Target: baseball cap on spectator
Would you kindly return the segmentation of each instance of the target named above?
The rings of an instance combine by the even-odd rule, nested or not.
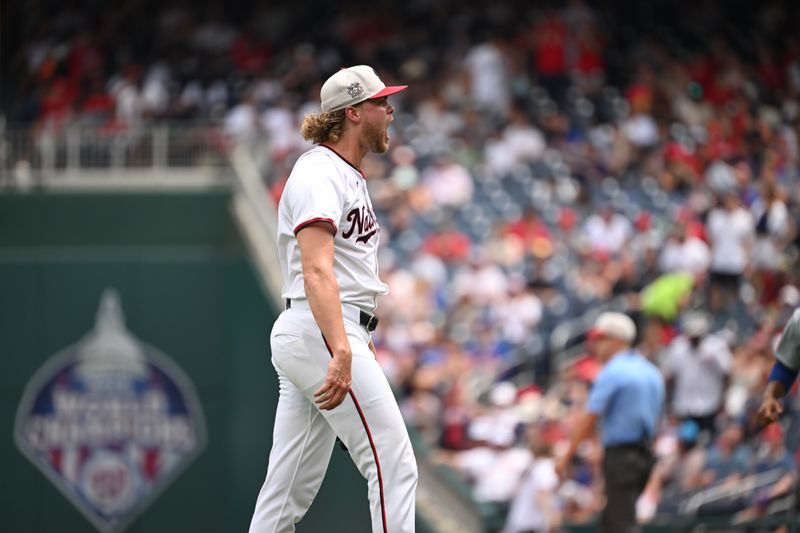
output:
[[[590,340],[594,340],[603,337],[611,337],[620,339],[627,342],[632,342],[636,335],[636,327],[632,319],[624,313],[614,312],[604,312],[599,315],[587,335]]]
[[[326,80],[321,89],[320,95],[321,101],[321,108],[323,112],[332,112],[371,99],[391,95],[406,89],[408,85],[394,86],[385,86],[372,67],[365,65],[359,65],[341,69]]]
[[[711,325],[710,320],[707,314],[699,311],[689,311],[682,317],[681,324],[683,333],[688,337],[696,338],[707,334],[710,330]]]

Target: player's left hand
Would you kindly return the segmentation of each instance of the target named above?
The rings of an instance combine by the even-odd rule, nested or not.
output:
[[[783,411],[783,406],[779,400],[770,396],[765,396],[762,401],[762,403],[758,410],[757,417],[759,425],[764,426],[777,421],[779,416]]]

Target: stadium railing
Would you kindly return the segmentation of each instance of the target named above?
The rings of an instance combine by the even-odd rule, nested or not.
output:
[[[41,183],[49,179],[80,176],[85,178],[97,172],[105,176],[129,172],[159,174],[178,169],[205,170],[218,173],[230,166],[228,156],[229,142],[219,125],[208,122],[160,122],[132,127],[115,127],[76,123],[59,127],[23,127],[11,125],[0,126],[0,184],[23,186]]]
[[[699,510],[703,506],[751,494],[760,489],[768,486],[776,482],[785,472],[781,469],[774,469],[758,474],[750,475],[740,480],[735,484],[727,484],[712,486],[699,492],[686,500],[681,507],[681,514],[691,516],[697,515]]]

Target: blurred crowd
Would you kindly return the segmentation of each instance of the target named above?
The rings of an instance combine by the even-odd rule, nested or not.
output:
[[[598,370],[583,336],[593,316],[605,309],[622,310],[637,318],[640,350],[660,365],[669,384],[669,410],[654,446],[660,462],[637,508],[643,520],[687,511],[688,499],[709,485],[730,488],[723,499],[703,501],[695,511],[747,518],[770,512],[795,481],[800,430],[791,404],[783,424],[760,430],[752,420],[772,359],[772,348],[790,312],[800,305],[798,285],[800,174],[800,16],[791,2],[658,1],[635,4],[578,0],[536,3],[508,0],[467,8],[453,2],[425,1],[320,4],[308,9],[290,3],[210,2],[127,0],[117,3],[32,1],[26,24],[14,32],[21,45],[13,61],[21,75],[4,83],[7,121],[54,129],[75,122],[121,130],[161,119],[216,122],[232,143],[247,143],[260,155],[265,183],[276,199],[297,156],[310,146],[297,133],[304,113],[317,111],[320,82],[342,65],[371,64],[387,83],[408,83],[410,89],[391,98],[397,109],[388,155],[368,158],[363,166],[381,226],[381,274],[392,290],[379,304],[380,327],[373,335],[381,363],[395,388],[407,423],[417,430],[435,461],[460,473],[479,499],[507,511],[506,531],[547,530],[562,522],[588,520],[603,506],[598,442],[584,447],[569,479],[557,480],[552,467]],[[764,483],[758,490],[736,492],[737,480],[751,475]]]

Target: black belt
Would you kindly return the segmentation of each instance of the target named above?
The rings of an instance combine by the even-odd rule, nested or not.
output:
[[[374,331],[377,327],[379,320],[376,316],[359,309],[359,324],[365,328],[370,332]],[[291,306],[291,299],[285,299],[285,308],[290,310]]]
[[[605,446],[606,450],[625,449],[637,449],[641,450],[650,451],[652,446],[652,442],[650,438],[646,438],[639,441],[635,441],[631,442],[610,444]]]

